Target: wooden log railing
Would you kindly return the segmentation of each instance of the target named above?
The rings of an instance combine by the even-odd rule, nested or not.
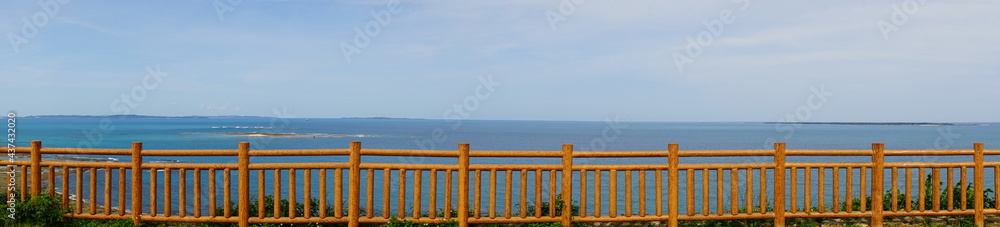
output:
[[[973,215],[976,224],[983,227],[985,214],[1000,214],[1000,203],[995,193],[992,207],[985,205],[986,178],[993,181],[992,190],[1000,189],[1000,162],[985,162],[984,155],[1000,155],[1000,150],[987,150],[978,142],[969,150],[885,150],[883,144],[873,144],[871,150],[786,150],[784,143],[776,143],[773,150],[681,150],[677,144],[669,144],[666,151],[596,151],[574,152],[572,145],[563,145],[562,151],[473,151],[468,144],[460,144],[456,151],[363,149],[360,142],[351,142],[348,149],[282,150],[251,150],[248,142],[239,143],[235,150],[144,150],[140,142],[133,143],[131,149],[95,149],[43,148],[41,141],[32,141],[30,148],[16,148],[15,153],[29,153],[29,160],[14,161],[8,168],[21,173],[16,180],[3,173],[0,180],[17,182],[21,199],[46,193],[60,197],[64,206],[74,208],[66,217],[98,219],[132,219],[137,226],[142,221],[227,222],[246,226],[252,223],[345,223],[352,227],[362,223],[384,223],[394,218],[428,223],[455,222],[461,225],[493,223],[560,222],[564,227],[576,222],[607,222],[662,221],[673,227],[686,220],[771,219],[776,226],[783,226],[787,218],[820,217],[869,217],[872,226],[882,226],[883,218],[892,216]],[[362,162],[362,156],[411,156],[456,158],[456,164],[387,163]],[[270,163],[251,163],[251,156],[346,156],[347,162]],[[236,163],[156,163],[143,161],[145,156],[234,156]],[[42,154],[131,156],[128,162],[44,161]],[[484,157],[562,159],[558,164],[471,164],[470,159]],[[771,162],[713,163],[682,163],[681,158],[702,157],[741,157],[745,156],[774,157]],[[885,162],[885,156],[972,156],[971,162]],[[871,156],[871,162],[787,162],[787,156]],[[574,164],[574,158],[617,158],[644,157],[660,164]],[[968,192],[969,173],[973,187]],[[956,183],[961,190],[951,190]]]

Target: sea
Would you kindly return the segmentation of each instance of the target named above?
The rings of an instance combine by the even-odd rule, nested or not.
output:
[[[681,150],[770,150],[775,142],[787,143],[787,149],[870,149],[873,143],[884,143],[887,150],[944,149],[972,149],[974,143],[985,143],[986,149],[998,149],[1000,145],[1000,122],[963,122],[948,124],[816,124],[749,122],[635,122],[609,118],[603,121],[526,121],[504,120],[359,119],[251,118],[183,118],[161,119],[107,117],[74,119],[54,118],[18,118],[16,126],[16,146],[27,147],[32,140],[41,140],[44,147],[83,148],[130,148],[132,142],[142,142],[144,149],[236,149],[239,142],[250,142],[252,149],[315,149],[348,148],[351,141],[360,141],[363,148],[432,150],[457,150],[459,143],[469,143],[472,150],[560,151],[563,144],[572,144],[575,151],[665,151],[670,143],[678,143]],[[347,156],[268,156],[251,158],[251,163],[346,162]],[[364,156],[362,162],[455,164],[456,158]],[[666,158],[577,158],[574,164],[666,164]],[[146,157],[144,162],[183,163],[237,163],[236,157]],[[559,164],[559,158],[472,158],[472,164]],[[710,158],[682,158],[680,163],[729,163],[772,162],[772,157],[714,157]],[[916,156],[912,157],[887,157],[886,162],[972,162],[972,156]],[[805,156],[788,158],[788,162],[870,162],[870,157]],[[96,161],[129,162],[129,156],[84,156],[46,155],[42,159],[86,159]],[[375,192],[376,204],[382,200],[381,186],[377,186]],[[986,161],[1000,161],[1000,157],[987,156]],[[266,188],[271,189],[271,179],[267,179]],[[987,186],[992,186],[992,178],[987,177]],[[609,186],[605,176],[602,189]],[[574,182],[574,192],[579,188],[579,182]],[[497,179],[505,179],[502,170]],[[381,172],[375,182],[381,183]],[[741,185],[745,175],[740,173]],[[594,191],[588,191],[592,200]],[[500,199],[504,192],[498,189]],[[515,182],[520,178],[515,172]],[[603,199],[608,199],[605,189]],[[710,179],[715,182],[714,172]]]

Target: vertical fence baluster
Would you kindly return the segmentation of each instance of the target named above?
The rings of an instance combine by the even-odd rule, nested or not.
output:
[[[164,189],[163,191],[164,195],[163,194],[164,200],[164,217],[170,217],[172,212],[171,206],[172,202],[172,193],[171,182],[172,184],[171,177],[171,168],[164,168],[164,178],[163,176],[164,181],[163,185]]]
[[[609,217],[613,218],[617,216],[617,189],[618,185],[617,180],[617,170],[612,168],[609,172],[609,207],[608,205],[609,211]]]
[[[413,187],[413,204],[412,208],[413,212],[412,217],[415,218],[419,218],[421,215],[421,205],[422,173],[423,171],[419,169],[414,169],[413,178],[414,182]],[[495,171],[493,175],[495,179]]]
[[[382,217],[386,219],[390,218],[390,198],[391,196],[390,191],[391,173],[391,169],[385,168],[387,169],[383,169],[383,196]]]
[[[730,214],[734,215],[738,214],[739,205],[738,194],[739,187],[738,186],[738,182],[739,168],[733,168],[729,170],[730,176],[730,210],[731,208]]]
[[[896,167],[892,167],[891,170],[891,174],[890,181],[892,185],[891,184],[891,189],[890,189],[892,194],[891,197],[890,210],[893,211],[898,211],[898,187],[897,189],[898,181],[898,168]]]
[[[954,168],[950,167],[948,167],[946,172],[947,174],[947,184],[945,184],[947,193],[947,210],[949,211],[953,211],[954,207],[954,194],[952,188],[954,184],[953,177],[954,173],[953,172]]]
[[[931,194],[932,192],[932,210],[936,212],[940,210],[940,191],[941,193],[940,186],[941,182],[940,181],[940,168],[932,168],[932,182],[931,180],[932,189]]]
[[[437,175],[438,177],[437,169],[431,169],[429,179],[429,192],[428,203],[429,201],[428,208],[429,213],[428,216],[430,218],[436,218],[437,216],[436,206],[437,200]],[[508,170],[508,180],[507,184],[510,185],[510,179],[509,181],[510,170]],[[508,216],[509,214],[509,198],[508,200]],[[511,194],[508,188],[507,195]]]
[[[918,210],[921,211],[925,211],[926,209],[925,192],[926,188],[926,184],[922,183],[924,182],[925,172],[925,168],[919,168],[918,171],[918,183],[919,187],[918,192]]]
[[[208,170],[209,176],[209,205],[209,216],[213,218],[217,216],[216,207],[217,200],[216,185],[217,187],[216,178],[216,171],[213,167]],[[278,198],[278,192],[276,191],[275,198]],[[277,213],[274,217],[278,217]],[[276,208],[276,211],[281,210]],[[275,204],[279,204],[276,201]],[[276,181],[276,186],[278,185]]]
[[[399,192],[396,204],[396,216],[399,216],[400,219],[406,217],[406,169],[399,169]]]
[[[262,170],[258,170],[258,202],[257,206],[258,212],[258,218],[262,219],[266,217],[265,201],[265,197],[266,193],[265,188],[265,170],[261,169]],[[198,181],[200,177],[198,173],[200,171],[196,169],[195,172],[195,204],[196,214],[197,212],[198,202],[201,198],[198,198],[199,185]]]
[[[231,168],[225,168],[223,175],[223,206],[224,208],[223,215],[225,218],[229,218],[232,216],[231,211],[232,207],[231,186]],[[165,170],[165,178],[166,180],[166,175],[170,175],[168,170]],[[165,200],[165,204],[170,203]],[[164,191],[167,193],[167,190]]]
[[[818,212],[822,213],[826,212],[825,208],[825,192],[826,194],[825,185],[825,167],[819,167],[817,171],[817,196]]]
[[[374,169],[367,169],[366,176],[366,217],[370,218],[374,217]],[[445,218],[448,219],[450,218],[448,208],[447,206],[446,208]],[[446,198],[447,202],[450,198]],[[447,187],[450,188],[450,186]]]
[[[504,218],[511,218],[512,212],[511,207],[512,209],[512,170],[507,169],[505,173],[504,196],[505,194],[504,203]],[[431,204],[433,204],[433,199],[431,199]],[[432,208],[428,208],[432,210]]]
[[[62,180],[61,184],[62,202],[62,208],[69,208],[69,175],[70,169],[66,166],[62,166]],[[133,202],[136,196],[141,196],[141,190],[141,186],[132,188],[139,188],[140,192],[138,193],[133,192]],[[133,223],[134,225],[138,225],[138,223]],[[137,211],[140,209],[132,209]],[[138,218],[133,220],[139,220]],[[141,206],[141,203],[138,205]],[[135,207],[135,204],[132,205]],[[137,181],[140,182],[142,181]]]
[[[685,195],[686,200],[687,216],[693,216],[695,211],[695,205],[694,201],[696,197],[695,198],[694,191],[694,169],[685,169],[686,179],[686,197]]]
[[[767,183],[766,176],[767,171],[766,167],[761,167],[760,170],[760,175],[759,183],[760,181],[759,196],[759,213],[764,215],[767,211],[767,199],[768,197],[766,193],[767,187]]]
[[[489,192],[488,199],[488,206],[487,210],[489,218],[492,219],[496,217],[496,178],[496,169],[492,169],[489,173],[489,183],[488,188]],[[555,204],[550,201],[550,204],[554,205]],[[553,191],[549,193],[554,193]]]
[[[339,218],[343,218],[343,209],[342,211],[343,203],[343,173],[341,168],[334,169],[334,195],[335,193],[334,201],[334,217]]]
[[[967,191],[966,193],[967,182],[966,177],[967,179],[967,168],[961,166],[960,171],[960,181],[959,185],[961,185],[960,190],[960,210],[967,210]]]
[[[31,196],[36,196],[40,195],[41,189],[41,152],[42,142],[38,140],[35,140],[30,142],[31,148],[30,154],[31,168]],[[22,189],[22,195],[25,193]],[[13,160],[13,156],[11,156],[11,160]],[[22,185],[26,185],[23,182]]]
[[[328,198],[326,187],[327,189],[327,169],[319,169],[319,196],[318,213],[317,215],[321,218],[327,218],[327,209],[326,211],[327,203],[327,196]],[[360,187],[360,185],[357,186]]]
[[[811,187],[812,183],[811,179],[812,171],[811,167],[806,167],[804,170],[804,186],[803,190],[804,200],[804,204],[803,208],[807,214],[812,212],[812,208],[811,202],[812,198]]]
[[[580,209],[579,213],[581,217],[587,217],[587,192],[588,194],[587,186],[588,178],[587,180],[588,175],[587,170],[579,170],[580,182]]]
[[[702,214],[704,215],[708,215],[709,213],[709,194],[710,190],[709,183],[709,170],[707,169],[702,169],[701,172],[702,180],[701,184],[702,188],[701,193],[702,197],[702,204],[701,202],[702,210]]]
[[[77,215],[78,214],[82,214],[83,210],[83,194],[82,190],[83,186],[82,184],[83,180],[83,173],[82,168],[78,167],[76,169],[76,195],[75,193],[76,199],[76,208],[75,206]],[[155,193],[151,193],[151,196],[156,194]]]
[[[238,187],[238,195],[239,223],[239,227],[245,227],[249,225],[248,219],[250,215],[249,210],[249,170],[249,164],[250,160],[249,151],[249,142],[240,142],[238,145],[238,176],[239,180]],[[180,174],[184,174],[182,170]]]
[[[125,216],[126,207],[126,189],[127,191],[126,185],[127,177],[126,170],[124,167],[120,167],[119,169],[118,200],[118,210],[119,216]],[[50,182],[52,183],[51,187],[54,187],[54,179]],[[54,174],[54,172],[50,172],[50,174]]]
[[[625,199],[624,203],[625,207],[625,216],[628,217],[632,216],[632,208],[633,204],[632,197],[632,181],[631,177],[632,175],[632,171],[630,170],[626,170],[625,173],[625,182],[624,186],[625,192]]]
[[[523,168],[520,172],[520,196],[519,217],[523,218],[527,216],[527,207],[528,206],[527,199],[527,184],[528,170]],[[450,169],[447,173],[446,187],[448,190],[446,196],[446,212],[450,206],[450,202],[451,178]],[[586,210],[581,207],[581,214]],[[585,201],[581,201],[582,204],[585,204]]]
[[[638,200],[639,202],[638,206],[639,217],[645,217],[646,215],[646,170],[640,170],[638,173]],[[581,192],[582,196],[584,192]]]
[[[785,225],[785,202],[786,204],[785,195],[785,143],[774,143],[774,161],[775,165],[774,170],[774,225],[780,227]]]
[[[601,187],[602,183],[601,179],[602,175],[602,170],[595,170],[594,181],[594,206],[593,217],[602,217],[601,211],[602,203],[601,196],[602,192]]]
[[[142,156],[141,152],[142,148],[142,143],[138,142],[133,142],[130,152],[131,152],[131,170],[132,175],[131,180],[132,180],[131,197],[132,218],[134,226],[139,226],[141,222],[142,218]],[[65,187],[67,180],[67,170],[64,166],[63,183],[63,192],[65,197],[67,193]]]
[[[349,209],[348,213],[349,219],[348,227],[355,227],[359,226],[360,210],[360,193],[359,189],[360,183],[361,147],[361,142],[357,141],[352,141],[350,147],[351,151],[349,159],[350,163],[349,184],[351,186],[348,191],[349,197]]]
[[[745,190],[746,214],[750,214],[754,213],[753,210],[754,206],[753,205],[753,175],[754,169],[752,168],[746,168],[745,182],[746,184]]]
[[[905,168],[904,176],[905,182],[905,196],[906,194],[905,203],[905,208],[904,210],[908,212],[912,211],[912,196],[913,198],[912,189],[912,168]]]
[[[312,216],[311,211],[311,182],[312,178],[311,177],[311,169],[306,167],[303,171],[303,199],[304,197],[303,205],[303,209],[302,216],[305,218],[309,218]]]
[[[571,144],[564,144],[562,148],[563,152],[563,156],[562,163],[563,167],[562,174],[562,183],[561,187],[562,191],[563,206],[562,213],[562,220],[561,222],[563,227],[569,227],[571,224],[572,193],[572,185],[573,145]]]
[[[846,191],[845,193],[847,197],[845,200],[845,208],[846,212],[853,212],[853,167],[847,167],[846,172]]]
[[[978,226],[984,226],[984,182],[984,143],[975,143],[974,146],[974,185],[974,208],[975,212],[974,217],[974,223]]]
[[[670,207],[668,211],[669,214],[668,227],[677,227],[679,223],[678,216],[679,202],[679,176],[678,165],[679,159],[678,144],[668,144],[668,157],[669,171],[668,182],[669,192],[668,204]]]
[[[459,227],[468,227],[468,211],[469,207],[468,200],[468,187],[469,155],[469,144],[459,144],[458,164],[459,168],[458,179],[458,223]]]
[[[833,167],[833,200],[832,209],[834,213],[839,213],[839,207],[840,197],[839,193],[840,189],[839,180],[840,182],[839,176],[839,172],[840,168],[838,167]]]
[[[662,169],[658,169],[654,171],[654,181],[655,215],[657,216],[662,216],[662,186]],[[599,191],[595,190],[595,199],[600,194]],[[595,174],[595,184],[599,184],[599,181],[597,181],[597,174]],[[599,171],[594,171],[598,172],[599,175]]]
[[[884,182],[884,144],[879,143],[876,143],[872,145],[872,189],[872,216],[870,220],[870,226],[877,227],[881,227],[883,224],[883,204]]]
[[[186,191],[187,193],[186,186],[186,171],[183,167],[178,170],[179,176],[178,201],[178,213],[180,217],[186,217]]]
[[[273,181],[274,181],[273,186],[273,216],[275,218],[281,218],[281,205],[280,201],[281,197],[281,175],[282,169],[273,169],[273,176],[274,174]],[[209,171],[214,173],[209,177],[215,176],[214,171]],[[214,196],[214,191],[209,193]],[[212,181],[210,177],[210,179],[210,183]],[[213,188],[209,190],[214,190]],[[215,199],[210,199],[213,201]]]
[[[479,219],[481,215],[481,191],[482,187],[481,182],[482,181],[481,170],[474,170],[474,187],[473,192],[474,190],[473,198],[474,196],[473,207],[473,212],[474,210],[473,218]],[[537,206],[540,207],[542,206]]]
[[[556,210],[555,208],[557,203],[556,198],[557,194],[556,187],[556,170],[550,170],[549,173],[549,182],[548,180],[549,188],[549,205],[550,203],[549,210],[549,217],[556,217]]]
[[[193,187],[194,195],[194,212],[193,216],[196,218],[201,218],[201,198],[202,200],[201,191],[201,174],[202,170],[196,167],[193,174],[194,180],[194,189]],[[265,209],[261,206],[260,210],[262,211]],[[261,195],[264,195],[263,190],[261,190]],[[263,173],[261,175],[263,178]],[[260,184],[263,185],[263,183]],[[260,196],[262,198],[264,197]]]
[[[859,188],[860,197],[858,198],[867,198],[866,193],[867,195],[867,190],[866,185],[868,181],[866,176],[867,174],[867,168],[864,166],[862,166],[859,173],[860,173]],[[868,209],[867,199],[861,199],[860,201],[860,205],[859,210],[862,212],[866,212]]]
[[[723,203],[724,203],[723,184],[723,168],[719,168],[715,170],[716,174],[716,207],[717,211],[716,214],[721,216],[724,212],[724,208]]]
[[[55,182],[56,184],[55,175],[55,170],[54,166],[50,165],[47,168],[48,176],[48,180],[49,184],[48,189],[48,194],[52,196],[55,196]],[[121,185],[120,188],[124,189],[124,185]],[[124,174],[120,175],[124,177]],[[121,178],[119,179],[123,179],[125,178]],[[121,209],[119,210],[123,210],[125,209]]]

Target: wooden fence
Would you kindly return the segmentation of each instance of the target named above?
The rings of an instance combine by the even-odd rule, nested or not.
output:
[[[410,150],[362,149],[360,142],[351,142],[349,149],[275,150],[251,150],[248,142],[239,143],[236,150],[144,150],[141,143],[133,143],[131,149],[43,148],[40,141],[32,141],[30,148],[16,148],[17,153],[30,153],[30,160],[12,162],[20,168],[19,190],[35,195],[46,193],[61,196],[64,206],[75,208],[67,217],[99,219],[133,219],[137,225],[141,221],[228,222],[246,226],[251,223],[346,223],[354,227],[361,223],[386,223],[392,218],[432,223],[455,221],[461,226],[479,223],[561,222],[564,227],[573,222],[607,222],[662,221],[673,227],[681,220],[772,219],[776,226],[783,226],[786,218],[821,217],[870,217],[871,226],[881,226],[885,216],[974,215],[976,224],[983,227],[985,214],[1000,214],[1000,202],[988,208],[984,203],[986,168],[992,168],[993,189],[1000,188],[1000,162],[984,162],[984,155],[1000,155],[1000,150],[985,150],[980,142],[968,150],[884,150],[883,144],[873,144],[871,150],[786,150],[784,143],[776,143],[773,150],[679,150],[678,144],[670,144],[666,151],[593,151],[573,152],[573,145],[563,145],[562,151],[471,151],[469,144],[459,144],[457,150]],[[456,158],[456,164],[382,163],[362,162],[362,156],[407,156]],[[144,162],[143,158],[152,156],[236,156],[236,163],[166,163]],[[276,163],[250,163],[250,156],[318,156],[347,158],[347,162]],[[131,156],[131,162],[42,161],[42,154]],[[561,158],[561,164],[469,164],[473,157],[516,158]],[[773,162],[681,164],[681,157],[748,157],[773,157]],[[972,156],[969,162],[884,162],[884,156],[946,156]],[[789,156],[871,156],[870,162],[786,162]],[[574,158],[618,158],[641,157],[663,164],[574,164]],[[946,189],[956,185],[953,172],[960,171],[959,183],[963,190],[941,190],[941,170],[946,171]],[[973,196],[964,190],[970,168],[972,172]],[[932,184],[920,180],[929,168]],[[883,198],[890,198],[890,207],[883,207]],[[487,205],[483,205],[483,189],[487,190]],[[916,180],[918,196],[912,194]],[[377,198],[373,192],[379,189],[383,192]]]

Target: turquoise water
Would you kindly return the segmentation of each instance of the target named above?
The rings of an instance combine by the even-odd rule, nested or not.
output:
[[[29,146],[29,140],[42,140],[45,147],[129,148],[131,142],[143,142],[145,149],[235,149],[238,142],[249,141],[253,149],[298,149],[347,148],[350,141],[361,141],[364,148],[455,150],[458,143],[470,143],[473,150],[560,150],[562,144],[573,144],[576,150],[665,150],[668,143],[679,143],[682,150],[771,149],[773,142],[786,142],[788,149],[870,149],[871,143],[885,143],[887,149],[971,149],[973,143],[984,142],[987,149],[996,149],[1000,143],[1000,123],[978,123],[974,126],[898,126],[876,125],[780,125],[751,122],[745,123],[585,122],[551,121],[506,121],[464,120],[460,122],[437,120],[395,119],[103,119],[75,119],[18,119],[18,146]],[[666,158],[577,158],[575,164],[664,164]],[[455,158],[366,157],[363,162],[455,164]],[[236,157],[146,157],[146,162],[188,162],[192,163],[221,162],[236,163]],[[346,157],[254,157],[250,162],[344,162]],[[559,159],[543,158],[500,159],[494,158],[474,158],[472,163],[535,164],[558,164]],[[683,158],[682,163],[720,163],[771,162],[771,157],[736,158]],[[789,162],[826,162],[830,161],[863,162],[871,161],[868,157],[811,157],[789,157]],[[886,161],[971,161],[971,157],[888,157]],[[381,201],[381,170],[376,175],[376,205]],[[518,191],[519,173],[514,172],[514,193]],[[284,136],[248,136],[248,134],[280,133]],[[505,173],[500,171],[498,187],[502,188]],[[832,170],[828,170],[826,185],[831,185]],[[604,189],[608,188],[608,173],[604,171]],[[118,161],[128,161],[128,156],[115,156]],[[1000,158],[987,157],[987,161],[996,161]],[[484,173],[484,187],[489,176]],[[714,183],[715,177],[713,172],[709,179]],[[580,185],[574,181],[574,192]],[[646,193],[652,199],[652,188]],[[589,192],[593,198],[592,181]],[[646,210],[653,210],[651,202]],[[268,185],[272,181],[268,172]]]

